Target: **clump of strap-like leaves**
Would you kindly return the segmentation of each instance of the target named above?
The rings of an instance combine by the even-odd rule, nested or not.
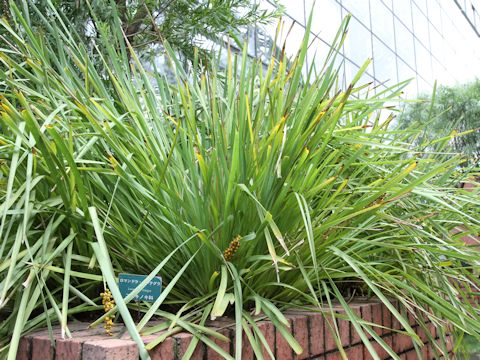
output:
[[[11,25],[1,22],[7,31],[0,52],[0,65],[8,71],[0,73],[1,104],[0,147],[3,180],[0,190],[0,351],[13,360],[21,334],[57,321],[68,338],[68,321],[92,311],[102,314],[99,294],[105,280],[117,306],[94,323],[117,312],[139,346],[142,359],[149,358],[139,334],[166,329],[166,335],[182,329],[196,334],[187,356],[200,340],[228,359],[232,359],[210,337],[224,338],[206,327],[206,319],[231,315],[237,332],[245,331],[257,357],[262,358],[263,336],[254,323],[258,318],[269,318],[298,354],[303,350],[287,330],[288,323],[280,311],[290,306],[311,306],[323,310],[340,305],[371,352],[376,354],[367,337],[373,336],[384,348],[389,348],[368,323],[358,318],[344,299],[353,283],[365,294],[382,300],[419,346],[421,342],[408,323],[406,311],[420,318],[429,317],[442,333],[449,325],[456,334],[480,335],[480,319],[469,298],[477,285],[478,255],[458,239],[467,233],[479,233],[478,190],[469,192],[457,187],[460,155],[436,151],[433,142],[426,152],[411,145],[411,139],[420,129],[398,130],[389,126],[392,118],[379,115],[385,103],[397,100],[405,83],[372,94],[368,85],[357,84],[368,61],[346,89],[337,89],[336,49],[341,47],[348,19],[344,23],[322,68],[304,69],[309,37],[305,38],[295,59],[287,66],[280,55],[267,66],[242,55],[227,54],[227,64],[213,66],[205,73],[196,61],[188,74],[170,51],[168,55],[177,80],[168,82],[159,72],[148,73],[131,50],[109,38],[108,51],[100,54],[105,72],[98,73],[83,46],[51,10],[54,21],[45,22],[45,32],[57,42],[53,47],[44,36],[30,31],[27,17],[16,9]],[[134,293],[122,300],[115,277],[120,272],[160,275],[165,284],[160,298],[153,303],[130,304]],[[165,323],[152,329],[146,326],[153,316],[163,316]],[[135,323],[129,312],[129,306],[145,314]],[[236,357],[241,356],[242,336],[238,336],[234,345]],[[403,312],[391,305],[394,298],[400,302]],[[435,348],[439,355],[446,349],[439,343]],[[145,346],[154,347],[165,335]]]

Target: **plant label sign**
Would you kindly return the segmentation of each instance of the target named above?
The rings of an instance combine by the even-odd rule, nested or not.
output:
[[[145,286],[132,300],[139,301],[145,301],[152,302],[156,301],[159,297],[161,292],[162,286],[162,279],[160,276],[156,276],[148,283]],[[147,276],[143,275],[120,273],[119,276],[119,287],[121,294],[124,298],[130,294],[139,284],[147,278]]]

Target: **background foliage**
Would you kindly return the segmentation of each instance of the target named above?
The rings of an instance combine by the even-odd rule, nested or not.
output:
[[[468,159],[468,164],[480,166],[480,80],[478,79],[470,83],[454,86],[442,86],[438,87],[433,99],[426,95],[420,96],[420,101],[410,104],[402,115],[399,120],[401,125],[405,127],[414,126],[425,128],[425,130],[417,140],[418,144],[427,143],[437,138],[464,133],[462,136],[452,136],[451,145],[456,152],[465,154]]]
[[[150,53],[157,55],[162,49],[161,44],[166,40],[177,51],[188,59],[193,59],[194,53],[194,48],[206,50],[211,48],[213,43],[222,43],[231,38],[236,40],[241,48],[241,36],[240,29],[249,25],[265,23],[281,13],[281,5],[277,10],[270,12],[260,10],[257,2],[250,0],[211,0],[207,1],[197,0],[137,0],[133,1],[123,0],[53,0],[49,1],[39,0],[23,1],[23,6],[32,8],[30,15],[31,27],[44,28],[42,19],[38,15],[36,9],[42,14],[49,16],[51,3],[62,15],[68,22],[68,27],[75,30],[83,42],[89,45],[88,49],[91,56],[96,53],[92,50],[94,45],[102,46],[102,42],[98,41],[101,31],[110,33],[112,26],[119,22],[125,37],[139,55],[144,55]],[[0,9],[7,18],[11,17],[9,6],[10,0],[0,1]]]
[[[173,333],[184,330],[196,334],[189,351],[201,340],[228,359],[232,359],[209,336],[225,339],[209,328],[206,320],[229,314],[238,333],[245,332],[258,358],[265,340],[255,324],[258,319],[269,318],[297,353],[303,351],[288,331],[288,322],[280,311],[290,306],[312,306],[327,313],[328,324],[336,332],[334,306],[340,306],[374,356],[368,334],[386,348],[394,359],[399,358],[367,323],[351,310],[343,296],[358,292],[381,299],[419,346],[420,340],[408,323],[407,312],[416,317],[422,327],[422,317],[430,317],[442,335],[449,326],[458,338],[464,333],[480,337],[480,316],[469,300],[478,287],[478,253],[459,241],[464,234],[476,234],[480,229],[478,188],[468,192],[455,186],[470,175],[456,172],[462,157],[439,151],[451,138],[434,139],[421,149],[412,140],[425,130],[414,126],[403,130],[388,127],[396,114],[381,122],[384,105],[398,100],[405,82],[373,94],[368,85],[356,84],[370,63],[366,62],[348,88],[339,90],[336,51],[342,47],[348,21],[347,17],[323,66],[306,73],[303,66],[309,42],[306,37],[290,66],[274,56],[268,67],[257,61],[228,52],[226,69],[212,59],[213,66],[207,69],[194,56],[191,71],[186,71],[172,49],[165,45],[177,80],[173,83],[157,71],[147,72],[133,49],[124,42],[119,18],[112,28],[100,30],[106,46],[94,50],[104,69],[95,67],[83,42],[62,20],[55,7],[48,8],[50,19],[42,19],[45,33],[38,33],[26,10],[13,6],[11,22],[1,21],[4,32],[0,60],[7,72],[1,73],[0,152],[7,181],[0,191],[0,352],[13,360],[21,334],[59,321],[64,337],[69,337],[68,323],[89,313],[103,319],[100,295],[106,285],[115,298],[117,322],[123,321],[145,360],[149,349]],[[115,281],[119,271],[162,276],[165,285],[161,297],[153,303],[130,304],[132,297],[122,298]],[[144,347],[139,335],[165,329],[166,333]],[[152,328],[146,325],[153,316],[161,316],[166,323]],[[242,336],[236,337],[235,358],[241,358]],[[129,309],[142,312],[141,320],[135,323]],[[439,355],[446,352],[445,343],[434,347]],[[399,299],[401,310],[394,309],[391,299]]]

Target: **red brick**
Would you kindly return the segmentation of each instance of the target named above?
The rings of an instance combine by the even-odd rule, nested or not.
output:
[[[411,337],[405,334],[399,333],[393,335],[393,348],[394,352],[399,353],[403,352],[409,349],[413,348],[413,341]]]
[[[392,329],[395,330],[401,330],[402,328],[402,326],[400,322],[395,315],[392,314]],[[401,306],[399,302],[400,301],[395,301],[395,303],[394,305],[396,310],[401,314]]]
[[[359,344],[351,347],[345,350],[346,351],[347,359],[362,359],[363,353],[363,346]]]
[[[331,318],[330,314],[325,314],[324,322],[325,330],[325,351],[331,351],[338,348],[337,347],[335,340],[336,334],[334,324],[332,319]]]
[[[382,303],[381,305],[382,309],[382,324],[384,327],[383,331],[382,329],[382,334],[386,334],[391,332],[392,326],[392,315],[390,311],[386,305]]]
[[[21,339],[17,359],[27,360],[30,353],[34,360],[52,360],[55,354],[55,360],[81,360],[138,359],[138,350],[135,343],[131,341],[123,326],[117,325],[114,330],[116,334],[124,334],[121,339],[107,337],[101,327],[90,331],[83,325],[77,325],[79,330],[72,330],[72,339],[59,339],[60,333],[58,326],[54,328],[56,351],[51,347],[50,338],[45,330],[34,333],[35,339],[29,342],[29,336]],[[273,348],[277,360],[327,360],[342,359],[334,339],[335,330],[325,327],[325,320],[333,321],[328,308],[325,314],[299,311],[288,311],[286,315],[291,325],[290,331],[305,351],[296,357],[291,348],[271,322],[263,321],[258,323],[259,330],[263,333],[267,342]],[[343,348],[348,359],[371,359],[358,334],[349,321],[336,317],[335,321],[338,327]],[[367,322],[377,323],[387,328],[399,327],[398,321],[393,320],[388,309],[379,301],[371,303],[356,302],[350,305],[352,311]],[[181,333],[167,339],[149,352],[152,360],[172,360],[183,356],[193,337],[187,333]],[[413,341],[408,335],[396,333],[392,335],[383,334],[383,340],[403,359],[410,360],[419,358],[413,347]],[[435,337],[437,332],[434,323],[427,322],[425,330],[419,326],[414,327],[422,341],[427,344],[419,349],[423,358],[431,359],[435,356],[428,341],[429,335]],[[228,343],[215,338],[210,338],[228,354],[234,346],[233,331],[230,327],[231,318],[226,325],[207,324],[214,328],[222,328],[218,332],[230,338]],[[192,358],[196,360],[219,360],[223,357],[210,348],[199,342]],[[252,360],[256,357],[245,333],[242,333],[242,360]],[[389,358],[388,352],[372,339],[371,343],[381,359]],[[452,335],[446,335],[447,348],[450,352],[453,346]],[[338,304],[333,310],[345,318],[345,312]],[[143,337],[148,342],[158,337],[160,333]],[[416,319],[410,314],[408,321],[416,323]],[[263,349],[264,358],[269,359],[267,351]],[[380,327],[376,333],[386,333]],[[394,306],[398,306],[397,302],[392,302]],[[455,355],[449,355],[450,360]]]
[[[182,358],[189,346],[191,342],[194,338],[192,334],[188,333],[180,333],[173,336],[177,344],[177,348],[178,358]],[[202,360],[204,353],[203,343],[199,341],[196,346],[194,351],[189,359],[196,360]]]
[[[294,359],[299,360],[303,360],[309,358],[309,339],[307,315],[299,314],[298,315],[290,316],[294,337],[302,348],[302,353],[298,355],[294,352]]]
[[[337,320],[337,324],[340,335],[341,342],[343,347],[351,345],[350,344],[350,321],[338,318]],[[346,316],[346,314],[345,310],[341,309],[336,311],[338,315]]]
[[[75,333],[79,331],[85,331],[83,330],[91,331],[95,329],[90,328],[90,323],[84,322],[69,322],[67,325],[70,332]],[[59,325],[57,328],[61,329],[60,328]]]
[[[403,354],[402,354],[400,358],[403,360],[417,360],[418,358],[418,356],[415,350],[411,350],[407,352]]]
[[[293,351],[289,344],[288,343],[281,334],[281,333],[277,328],[276,331],[276,359],[279,360],[292,360],[293,358]],[[291,328],[287,330],[291,333],[292,329]]]
[[[138,349],[135,343],[131,340],[113,339],[109,339],[107,340],[100,340],[88,341],[83,344],[82,355],[82,360],[115,360],[119,359],[126,360],[138,360],[139,356]]]
[[[428,324],[429,331],[433,339],[437,338],[437,329],[434,323],[429,323],[431,324]]]
[[[231,337],[231,333],[229,329],[223,329],[216,331],[219,333],[227,337],[230,340],[227,342],[223,341],[217,338],[211,338],[214,343],[227,353],[230,354]],[[207,346],[207,359],[210,360],[221,360],[225,358],[210,347],[208,346]]]
[[[428,358],[428,343],[426,344],[421,348],[422,358],[422,359],[427,360]]]
[[[319,355],[325,352],[325,343],[324,339],[325,331],[324,316],[320,313],[313,313],[309,316],[310,330],[310,355],[315,356]]]
[[[32,345],[31,343],[32,351],[32,355],[31,360],[50,360],[54,358],[54,346],[51,341],[48,335],[41,335],[39,336],[35,336],[32,340]]]
[[[344,348],[344,351],[347,359],[362,359],[363,357],[363,346],[361,345],[357,345],[349,348]],[[335,351],[325,355],[325,360],[343,360],[342,356],[340,352],[341,351]]]
[[[338,351],[333,351],[335,352],[331,352],[325,355],[325,360],[343,360],[343,359],[340,352]]]
[[[22,337],[20,340],[17,352],[16,360],[30,360],[31,352],[31,338],[29,337]]]
[[[360,336],[352,323],[350,328],[351,332],[351,335],[350,333],[351,340],[351,344],[356,344],[360,342],[361,342],[361,340]],[[358,318],[362,319],[362,312],[361,305],[355,304],[351,304],[350,307],[353,313],[354,312],[358,317]]]
[[[338,348],[335,340],[338,335],[332,322],[332,315],[326,312],[325,317],[325,351],[330,351]],[[338,332],[342,346],[348,346],[350,341],[350,322],[346,320],[336,318],[335,321],[337,322]],[[343,309],[341,311],[340,309],[336,311],[336,315],[345,313]]]
[[[380,344],[373,340],[371,340],[370,343],[380,359],[384,359],[386,358],[382,355],[385,350],[384,350]],[[373,357],[370,352],[366,346],[364,346],[363,349],[363,359],[369,360],[373,359]]]
[[[176,346],[174,337],[168,337],[161,343],[156,346],[151,350],[149,350],[149,354],[152,360],[170,360],[174,359],[175,349]],[[159,334],[153,334],[155,335],[144,336],[143,339],[144,343],[149,344],[147,343],[153,340],[159,336]]]
[[[254,360],[254,352],[250,342],[245,332],[242,331],[242,348],[241,359],[250,360]]]
[[[417,324],[416,314],[412,311],[409,311],[408,314],[408,320],[410,325],[413,326]]]
[[[416,329],[416,332],[420,339],[421,339],[423,343],[426,343],[428,341],[428,337],[426,331],[420,326],[419,325]]]
[[[387,336],[383,338],[383,339],[390,349],[394,348],[393,347],[393,336],[389,335],[391,336]],[[384,358],[390,358],[390,355],[388,355]],[[389,352],[387,350],[383,350],[387,353]]]
[[[366,303],[361,306],[362,318],[365,321],[369,323],[373,323],[372,307],[370,303]],[[366,334],[368,338],[372,338],[372,336],[368,333],[366,333]]]
[[[106,334],[104,329],[103,324],[94,327],[90,327],[90,323],[78,322],[68,323],[68,328],[70,331],[73,338],[79,335],[83,336],[87,334]],[[116,328],[117,330],[121,329],[125,329],[123,325],[118,324],[114,324],[114,329]],[[58,330],[58,334],[62,334],[59,325],[55,328],[57,332]]]
[[[387,350],[383,348],[383,346],[374,340],[372,339],[370,342],[373,348],[376,352],[380,359],[388,359],[390,356]],[[369,359],[367,360],[373,359],[373,358],[368,349],[365,345],[364,348],[364,354],[363,359]],[[388,336],[384,338],[383,339],[387,345],[391,348],[392,346],[392,336]]]
[[[450,352],[453,350],[454,344],[453,337],[450,335],[449,334],[446,338],[446,343],[447,351]]]
[[[78,339],[58,339],[56,343],[55,360],[82,360],[82,345],[85,339],[82,338]]]
[[[57,337],[56,341],[55,360],[70,360],[81,359],[82,355],[82,347],[84,342],[96,340],[107,340],[112,338],[107,335],[102,327],[97,328],[79,330],[72,333],[72,338],[62,339]],[[114,335],[122,333],[123,328],[116,326],[113,331]],[[130,334],[126,333],[121,337],[130,340]]]
[[[428,344],[427,349],[428,347],[428,358],[426,359],[434,359],[436,355],[435,354],[435,350],[432,344]],[[438,355],[438,351],[437,349],[437,353]]]
[[[76,331],[72,332],[72,339],[75,339],[79,341],[85,341],[92,338],[99,339],[103,338],[104,339],[111,339],[112,337],[106,334],[105,330],[103,326],[93,328],[89,329],[83,329]],[[120,335],[126,336],[126,340],[131,340],[130,336],[123,326],[117,325],[113,325],[112,332],[115,338]],[[57,336],[57,341],[62,340],[61,338]]]
[[[380,336],[383,332],[382,328],[379,326],[381,326],[383,322],[382,315],[382,305],[379,303],[373,303],[371,304],[372,318],[372,322],[377,325],[379,325],[374,327],[374,331]]]
[[[88,323],[76,322],[71,322],[68,327],[71,332],[75,334],[79,333],[81,334],[94,332],[98,333],[99,331],[105,334],[103,327],[98,327],[94,329],[90,329]],[[43,338],[48,337],[49,339],[50,331],[47,329],[41,329],[31,333],[25,336],[32,338]],[[61,334],[61,330],[60,326],[54,326],[51,332],[54,339],[59,339]]]
[[[418,354],[415,349],[412,349],[403,354],[403,358],[402,356],[401,359],[410,360],[419,360],[420,358]],[[421,351],[420,355],[423,356],[423,354]]]

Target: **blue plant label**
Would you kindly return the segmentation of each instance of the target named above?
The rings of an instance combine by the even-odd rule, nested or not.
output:
[[[139,301],[143,301],[152,302],[156,301],[159,297],[161,293],[162,285],[162,280],[160,276],[156,276],[148,283],[145,286],[132,300]],[[130,294],[139,284],[147,278],[147,276],[143,275],[120,273],[119,276],[119,287],[121,294],[124,298]]]

